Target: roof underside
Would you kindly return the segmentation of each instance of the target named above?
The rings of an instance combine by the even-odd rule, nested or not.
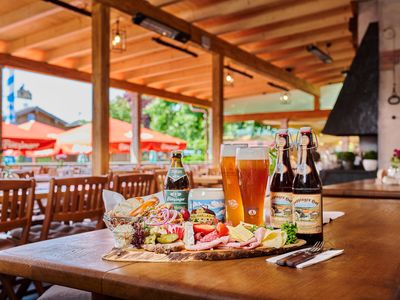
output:
[[[348,27],[349,20],[352,16],[350,0],[244,0],[226,1],[204,0],[148,0],[151,4],[194,24],[199,27],[283,69],[290,68],[294,75],[317,86],[343,81],[342,71],[348,69],[354,56],[353,39]],[[16,1],[0,0],[0,52],[91,73],[91,19],[41,0],[22,0]],[[127,50],[122,53],[111,53],[111,77],[117,79],[202,99],[211,100],[211,55],[197,47],[182,44],[169,40],[168,41],[197,53],[197,58],[155,43],[151,40],[158,35],[132,24],[131,17],[119,11],[112,10],[110,15],[113,23],[118,17],[127,33]],[[225,87],[225,99],[279,91],[267,84],[268,80],[286,86],[278,80],[261,75],[226,58],[224,63],[254,76],[253,80],[235,73],[235,85]],[[326,65],[305,50],[307,44],[314,44],[330,54],[334,62]],[[63,0],[76,6],[91,10],[91,4],[89,0]],[[326,48],[328,42],[331,46]]]

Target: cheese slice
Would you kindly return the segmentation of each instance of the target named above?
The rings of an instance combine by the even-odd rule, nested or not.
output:
[[[240,224],[235,227],[231,226],[228,226],[229,232],[230,237],[234,240],[241,242],[245,242],[254,237],[254,234],[243,226],[244,225]]]
[[[283,242],[284,237],[281,232],[281,230],[273,230],[266,234],[262,243],[263,246],[269,248],[281,248],[284,243]]]

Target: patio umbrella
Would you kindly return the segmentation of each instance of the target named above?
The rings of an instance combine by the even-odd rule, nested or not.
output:
[[[29,132],[31,136],[43,138],[49,138],[56,139],[58,134],[65,132],[65,130],[52,126],[45,124],[35,120],[32,120],[18,125],[18,127]],[[28,151],[25,152],[25,156],[30,157],[47,157],[56,155],[57,153],[54,147],[42,150]]]
[[[91,139],[92,125],[93,124],[89,123],[67,131],[58,135],[56,146],[57,151],[66,154],[80,154],[78,153],[90,154],[92,151]],[[186,141],[145,128],[141,128],[141,151],[147,151],[151,150],[165,152],[175,150],[182,150],[186,148]],[[132,136],[131,124],[120,120],[110,118],[110,153],[129,153]]]
[[[3,129],[2,138],[2,150],[18,150],[22,151],[31,150],[35,150],[50,149],[54,147],[56,140],[55,138],[47,137],[40,135],[35,136],[28,131],[20,128],[16,125],[10,124],[3,122],[2,129]]]

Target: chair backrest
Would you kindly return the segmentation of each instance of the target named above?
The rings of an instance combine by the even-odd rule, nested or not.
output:
[[[154,174],[123,174],[121,175],[114,175],[113,182],[113,190],[123,195],[126,199],[130,198],[135,197],[145,196],[154,193]]]
[[[163,191],[164,189],[165,179],[167,174],[167,170],[155,170],[154,173],[155,188],[156,192]]]
[[[18,177],[22,179],[26,179],[33,178],[34,176],[34,171],[32,170],[30,171],[23,171],[15,172],[15,173]]]
[[[29,233],[31,224],[34,200],[35,184],[34,179],[28,180],[16,179],[18,180],[0,180],[1,204],[0,231],[5,232],[17,228],[23,228],[20,244],[24,244],[28,242]]]
[[[102,198],[102,189],[107,188],[108,176],[90,176],[88,177],[56,178],[52,178],[50,182],[50,187],[41,237],[41,241],[47,239],[50,226],[52,221],[68,221],[77,222],[86,219],[97,219],[99,227],[104,212],[104,208]]]

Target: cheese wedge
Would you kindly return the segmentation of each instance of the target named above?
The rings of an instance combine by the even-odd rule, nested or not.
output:
[[[266,234],[262,243],[263,246],[269,248],[281,248],[284,243],[283,242],[283,238],[284,238],[281,233],[281,230],[273,230]]]

